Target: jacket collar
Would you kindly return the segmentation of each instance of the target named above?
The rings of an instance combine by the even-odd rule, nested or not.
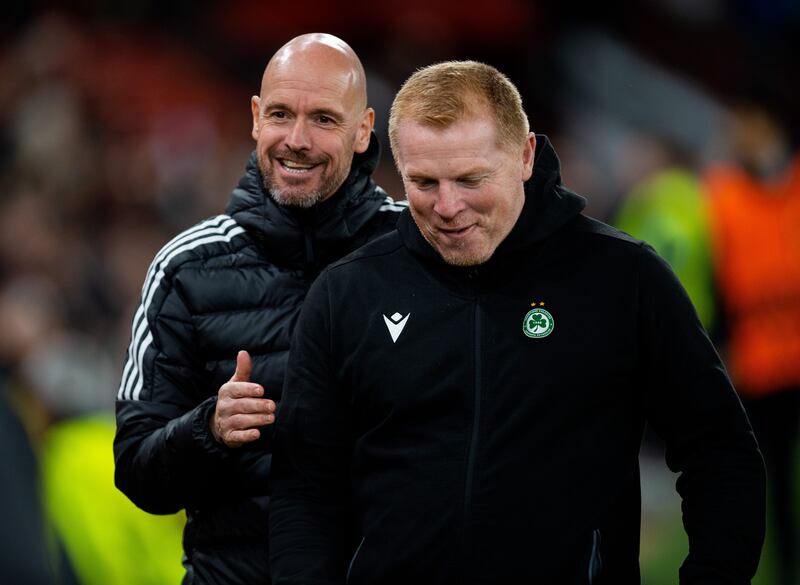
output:
[[[509,254],[535,246],[549,237],[580,213],[586,205],[586,200],[565,187],[562,182],[559,158],[546,135],[537,135],[537,144],[532,177],[525,184],[525,201],[519,218],[506,239],[499,245],[494,254],[486,264],[492,264]],[[404,244],[415,254],[439,264],[446,265],[439,255],[423,237],[411,216],[410,212],[406,211],[401,216],[398,226]]]
[[[377,212],[387,195],[371,178],[380,158],[380,145],[373,131],[367,151],[354,156],[350,172],[345,181],[334,195],[310,209],[301,209],[278,205],[265,190],[255,151],[250,155],[245,173],[232,193],[226,211],[260,243],[270,261],[284,265],[300,265],[308,263],[308,243],[310,237],[322,257],[317,257],[317,262],[324,262],[327,249],[335,249],[359,231]]]

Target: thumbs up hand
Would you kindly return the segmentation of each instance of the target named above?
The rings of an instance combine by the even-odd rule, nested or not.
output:
[[[210,431],[217,441],[234,448],[259,438],[260,432],[257,427],[274,423],[276,404],[271,400],[262,398],[264,394],[263,386],[250,381],[252,370],[252,361],[248,351],[238,351],[235,372],[229,381],[220,387],[214,413],[209,422]]]

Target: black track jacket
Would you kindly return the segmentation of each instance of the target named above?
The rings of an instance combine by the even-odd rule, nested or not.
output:
[[[585,201],[562,186],[557,157],[545,137],[539,137],[534,174],[526,186],[526,202],[516,226],[487,263],[464,269],[446,265],[422,237],[409,214],[403,213],[396,232],[377,240],[325,270],[310,291],[296,330],[276,432],[270,524],[272,575],[274,584],[595,584],[626,585],[639,582],[640,507],[638,453],[646,421],[665,439],[667,465],[676,472],[691,551],[681,570],[681,584],[744,584],[755,573],[764,532],[764,470],[752,431],[722,365],[677,278],[649,246],[580,213]]]
[[[216,442],[207,426],[213,412],[219,388],[234,372],[237,350],[248,349],[253,359],[252,381],[262,384],[267,398],[280,399],[290,340],[305,294],[321,268],[368,241],[393,229],[403,205],[396,204],[370,179],[380,156],[375,135],[366,153],[354,157],[351,173],[337,194],[305,212],[280,207],[265,192],[254,152],[244,175],[233,192],[225,215],[216,216],[183,232],[158,252],[146,277],[140,305],[133,321],[132,335],[117,400],[117,432],[114,443],[116,484],[136,505],[151,513],[172,513],[184,508],[188,516],[184,536],[188,584],[248,584],[269,582],[266,487],[272,452],[271,426],[262,430],[263,440],[232,450]]]

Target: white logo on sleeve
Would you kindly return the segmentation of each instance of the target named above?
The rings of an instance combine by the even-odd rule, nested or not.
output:
[[[383,316],[385,322],[391,336],[393,342],[396,342],[403,330],[410,316],[410,313],[404,317],[400,313],[396,312],[391,317]]]

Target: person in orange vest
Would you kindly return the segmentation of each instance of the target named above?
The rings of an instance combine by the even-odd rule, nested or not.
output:
[[[799,584],[797,563],[798,541],[795,472],[800,406],[800,156],[791,150],[789,138],[774,113],[758,102],[743,101],[732,109],[730,143],[735,163],[711,166],[704,175],[709,198],[714,264],[727,335],[722,348],[735,383],[749,415],[767,465],[772,509],[773,535],[778,575],[773,582],[779,585]]]

